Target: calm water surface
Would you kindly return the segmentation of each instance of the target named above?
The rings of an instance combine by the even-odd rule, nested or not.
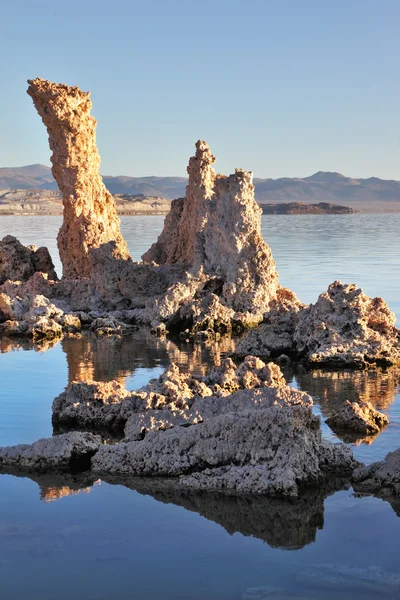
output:
[[[267,499],[178,492],[160,483],[130,482],[128,489],[121,480],[97,481],[87,476],[58,478],[46,476],[31,478],[0,475],[0,598],[63,599],[74,597],[81,599],[216,599],[270,598],[345,599],[400,598],[400,518],[400,508],[374,498],[354,498],[351,490],[322,490],[295,504]],[[2,340],[0,348],[0,445],[32,441],[51,434],[51,402],[71,380],[118,378],[133,390],[159,374],[172,359],[187,371],[201,373],[234,349],[233,340],[201,344],[158,340],[143,330],[119,340],[89,337],[79,340],[66,340],[46,348]],[[400,262],[398,236],[400,215],[341,215],[337,216],[263,216],[263,234],[272,249],[282,284],[293,289],[303,301],[312,302],[334,279],[358,283],[370,296],[382,295],[399,318],[400,314]],[[356,456],[367,463],[383,458],[387,452],[400,446],[399,372],[305,371],[295,367],[285,373],[288,381],[313,395],[316,411],[324,420],[346,399],[366,398],[388,414],[392,424],[373,440],[351,439]],[[48,245],[54,259],[57,255],[55,238],[61,221],[58,217],[0,217],[0,238],[9,233],[17,236],[24,244]],[[134,259],[138,259],[162,230],[163,217],[124,217],[121,228]],[[324,436],[337,441],[335,434],[323,423]]]

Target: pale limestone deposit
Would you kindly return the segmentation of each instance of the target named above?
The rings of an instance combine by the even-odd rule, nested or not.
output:
[[[0,447],[0,468],[9,467],[15,467],[38,471],[46,471],[50,469],[64,470],[83,469],[88,468],[91,458],[99,448],[102,442],[99,436],[89,433],[72,432],[49,438],[40,439],[32,444],[22,444],[14,446],[4,447]]]
[[[370,403],[365,401],[353,402],[346,401],[339,410],[327,419],[326,423],[334,430],[347,430],[366,435],[373,435],[380,432],[389,422],[388,417],[374,408]]]
[[[79,88],[51,82],[38,78],[29,81],[28,92],[49,133],[49,144],[52,151],[52,173],[63,195],[64,219],[58,237],[58,245],[63,268],[63,276],[72,279],[89,277],[91,273],[90,250],[111,241],[115,242],[114,255],[122,259],[129,259],[129,254],[126,244],[121,235],[114,199],[106,189],[99,174],[100,158],[96,144],[95,129],[98,122],[89,114],[92,107],[89,93],[82,92]]]
[[[400,496],[400,448],[388,454],[383,461],[376,462],[366,466],[360,466],[353,472],[352,477],[353,486],[356,492],[367,494],[373,494],[383,498],[389,498]]]

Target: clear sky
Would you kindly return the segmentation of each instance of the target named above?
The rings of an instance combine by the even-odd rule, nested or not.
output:
[[[46,132],[26,92],[26,79],[40,77],[81,87],[92,92],[93,114],[98,120],[97,136],[102,162],[103,175],[185,175],[188,159],[198,138],[206,139],[217,158],[216,170],[228,175],[237,166],[253,171],[257,177],[306,176],[318,170],[338,171],[349,176],[400,179],[400,0],[0,0],[0,68],[2,88],[0,95],[0,166],[19,166],[36,163],[50,164]]]

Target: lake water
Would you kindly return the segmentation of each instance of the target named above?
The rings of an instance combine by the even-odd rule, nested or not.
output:
[[[237,600],[262,598],[345,599],[400,598],[400,530],[399,507],[374,498],[355,498],[350,490],[324,490],[294,503],[265,499],[176,491],[161,482],[132,481],[127,488],[121,480],[95,481],[89,477],[20,477],[0,474],[0,599],[147,599]],[[119,379],[133,390],[159,374],[172,359],[190,372],[201,373],[234,349],[234,341],[227,339],[199,344],[156,339],[144,330],[118,340],[86,336],[81,340],[66,340],[47,348],[0,340],[0,445],[30,442],[51,434],[51,402],[73,379]],[[358,283],[370,296],[382,295],[399,318],[400,314],[400,258],[398,237],[400,215],[354,215],[328,216],[263,216],[263,235],[272,249],[282,284],[293,289],[303,301],[312,302],[334,279]],[[388,414],[391,423],[375,440],[352,440],[356,457],[366,462],[382,459],[387,452],[400,446],[399,372],[305,371],[295,366],[284,373],[289,381],[314,396],[315,412],[325,419],[346,399],[368,399]],[[24,244],[48,245],[54,259],[57,255],[55,238],[61,221],[58,217],[0,217],[0,238],[9,233],[17,236]],[[162,229],[163,217],[124,217],[121,228],[134,258],[138,260]],[[334,441],[337,437],[323,423],[323,434]]]

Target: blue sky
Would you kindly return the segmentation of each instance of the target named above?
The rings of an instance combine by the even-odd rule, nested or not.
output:
[[[226,174],[238,167],[252,170],[257,177],[307,176],[318,170],[338,171],[350,176],[400,179],[400,59],[400,1],[396,0],[191,0],[63,0],[0,0],[1,29],[0,166],[18,166],[36,163],[50,164],[46,131],[25,92],[28,78],[40,77],[81,87],[92,92],[93,114],[99,121],[97,135],[104,175],[185,175],[188,159],[198,138],[206,139],[217,158],[216,170]]]

